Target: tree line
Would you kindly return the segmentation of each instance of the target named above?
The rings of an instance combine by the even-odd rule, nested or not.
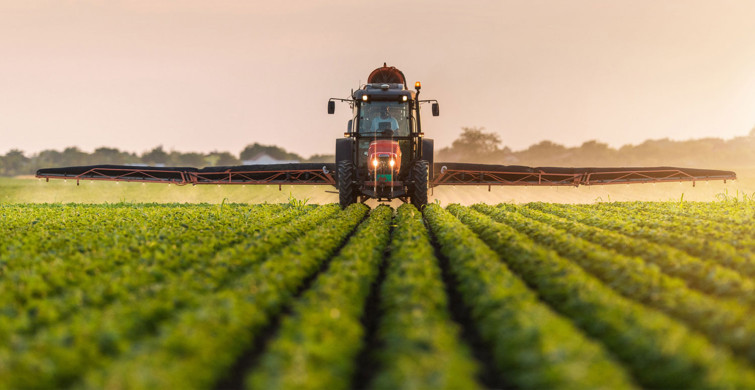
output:
[[[256,143],[246,146],[238,156],[225,152],[216,151],[208,153],[165,151],[163,147],[159,146],[141,154],[123,151],[116,148],[102,147],[95,150],[91,153],[87,153],[76,147],[67,147],[63,151],[51,150],[45,150],[28,157],[22,150],[13,149],[0,157],[0,176],[33,175],[37,169],[55,167],[96,165],[105,164],[142,166],[170,166],[189,167],[226,166],[241,165],[244,161],[252,160],[264,154],[274,159],[279,160],[306,162],[330,162],[334,159],[334,155],[315,155],[305,158],[295,153],[288,152],[280,147]]]
[[[668,139],[647,140],[637,145],[627,145],[617,148],[594,140],[588,141],[577,147],[568,147],[549,141],[543,141],[519,151],[512,151],[509,147],[503,146],[499,135],[476,127],[462,128],[462,134],[448,147],[436,151],[435,160],[511,165],[576,167],[581,166],[607,167],[634,166],[669,166],[728,169],[747,167],[755,167],[755,127],[748,135],[726,140],[718,138],[707,138],[676,141]]]
[[[729,169],[755,166],[755,128],[748,135],[727,140],[716,138],[707,138],[679,141],[665,139],[649,140],[637,145],[627,145],[617,148],[594,140],[588,141],[577,147],[568,147],[549,141],[543,141],[517,152],[503,145],[499,135],[477,127],[464,127],[460,135],[450,146],[436,151],[435,161],[464,162],[512,165],[576,167],[581,166],[670,166]],[[101,164],[198,167],[242,165],[243,161],[252,160],[263,154],[277,160],[308,162],[333,162],[335,156],[319,154],[306,158],[277,146],[255,143],[248,146],[237,156],[227,152],[214,152],[208,153],[165,151],[161,145],[141,154],[105,147],[98,148],[92,153],[86,153],[75,147],[69,147],[62,151],[46,150],[30,156],[19,150],[14,149],[0,157],[0,176],[30,175],[40,168],[93,165]]]

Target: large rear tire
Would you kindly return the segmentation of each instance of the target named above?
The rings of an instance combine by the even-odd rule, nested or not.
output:
[[[345,208],[357,201],[356,183],[355,185],[356,178],[355,176],[356,170],[354,163],[348,160],[342,160],[337,162],[338,187],[339,193],[339,201],[342,208]]]
[[[414,163],[411,173],[412,182],[410,190],[411,194],[411,203],[418,209],[420,209],[428,203],[428,190],[429,168],[428,162],[424,160],[419,160]]]

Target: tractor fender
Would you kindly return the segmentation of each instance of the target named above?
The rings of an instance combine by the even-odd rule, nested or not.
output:
[[[347,160],[353,162],[354,162],[354,151],[355,143],[354,139],[350,138],[336,138],[336,144],[335,161],[336,165],[339,161]]]

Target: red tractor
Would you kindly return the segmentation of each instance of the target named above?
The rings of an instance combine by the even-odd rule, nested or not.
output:
[[[336,157],[337,183],[340,203],[343,207],[372,198],[382,201],[388,201],[396,198],[409,201],[419,207],[427,203],[429,184],[433,177],[433,140],[423,138],[420,116],[420,103],[432,102],[432,116],[439,116],[439,107],[436,100],[419,100],[421,85],[417,82],[413,91],[408,88],[403,73],[395,67],[389,67],[384,64],[369,75],[367,83],[352,93],[351,99],[330,99],[327,113],[334,114],[335,100],[348,101],[353,114],[344,137],[336,140]]]

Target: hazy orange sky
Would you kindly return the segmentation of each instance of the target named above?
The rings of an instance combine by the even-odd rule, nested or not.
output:
[[[303,155],[333,153],[335,138],[343,134],[349,116],[347,104],[339,104],[333,117],[325,112],[329,97],[344,97],[383,62],[401,68],[410,82],[422,80],[422,97],[440,100],[441,117],[424,116],[424,131],[440,147],[450,145],[464,126],[482,126],[501,135],[504,144],[517,150],[546,139],[574,147],[592,138],[616,146],[655,138],[733,137],[748,134],[755,124],[755,1],[700,0],[454,1],[407,0],[369,1],[339,0],[313,1],[81,0],[0,0],[0,154],[16,147],[29,153],[75,145],[88,152],[102,145],[140,153],[162,144],[167,150],[210,152],[216,150],[238,153],[249,143],[276,144]]]

